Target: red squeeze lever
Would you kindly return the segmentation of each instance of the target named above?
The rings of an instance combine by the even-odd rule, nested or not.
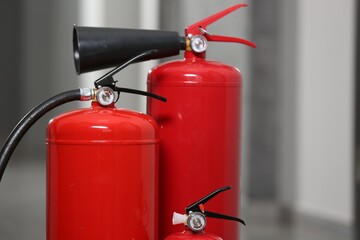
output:
[[[256,44],[247,40],[240,38],[226,36],[214,35],[211,34],[206,31],[206,27],[216,21],[234,11],[240,8],[245,7],[248,5],[246,4],[238,4],[217,13],[202,20],[187,27],[186,26],[185,33],[187,37],[190,34],[194,36],[197,35],[202,35],[209,41],[226,42],[230,42],[241,43],[249,46],[255,48]]]

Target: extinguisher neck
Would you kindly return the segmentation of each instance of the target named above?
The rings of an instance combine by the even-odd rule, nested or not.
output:
[[[110,108],[115,108],[115,103],[109,104],[111,105],[105,106],[101,105],[98,101],[95,100],[91,102],[91,108],[105,108],[103,107]]]
[[[184,54],[184,58],[189,60],[193,60],[204,59],[206,58],[206,52],[198,53],[191,51],[185,51]]]

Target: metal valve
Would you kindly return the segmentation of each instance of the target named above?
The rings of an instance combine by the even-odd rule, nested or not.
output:
[[[204,204],[218,194],[224,191],[231,189],[231,186],[225,186],[227,187],[220,188],[211,193],[199,200],[185,208],[186,214],[181,214],[174,212],[173,215],[173,225],[179,224],[183,224],[189,227],[191,231],[196,232],[201,232],[206,226],[207,222],[206,217],[237,221],[245,225],[245,223],[242,219],[214,212],[206,211]]]

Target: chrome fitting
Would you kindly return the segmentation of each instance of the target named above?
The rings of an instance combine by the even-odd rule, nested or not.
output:
[[[80,88],[81,99],[79,100],[84,101],[89,101],[95,99],[95,89],[87,88]]]

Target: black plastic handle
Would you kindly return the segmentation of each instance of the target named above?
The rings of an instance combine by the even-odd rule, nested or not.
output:
[[[190,211],[195,212],[201,212],[200,205],[205,203],[220,193],[227,190],[231,189],[231,186],[227,186],[220,188],[207,195],[201,199],[195,202],[187,207],[186,208],[186,212],[189,213]]]
[[[116,84],[117,81],[114,80],[113,75],[114,75],[132,63],[133,63],[146,56],[156,53],[156,50],[148,50],[137,55],[128,60],[124,63],[121,65],[116,67],[98,79],[94,82],[95,88],[97,89],[101,87],[110,87],[110,88],[118,93],[118,98],[116,101],[116,103],[120,96],[121,91],[122,92],[123,92],[141,95],[154,98],[164,102],[166,102],[166,98],[163,97],[152,93],[139,90],[117,87]]]
[[[235,217],[222,214],[214,212],[206,211],[204,208],[204,204],[220,193],[231,189],[231,186],[226,186],[216,190],[197,201],[187,207],[186,208],[185,210],[187,214],[190,214],[190,212],[200,212],[204,214],[207,217],[222,219],[227,220],[231,220],[239,222],[245,225],[245,223],[242,219]]]
[[[239,222],[244,225],[246,225],[244,221],[244,220],[241,219],[236,217],[226,215],[218,213],[206,211],[204,211],[205,216],[208,217],[222,219],[226,220],[230,220]]]

